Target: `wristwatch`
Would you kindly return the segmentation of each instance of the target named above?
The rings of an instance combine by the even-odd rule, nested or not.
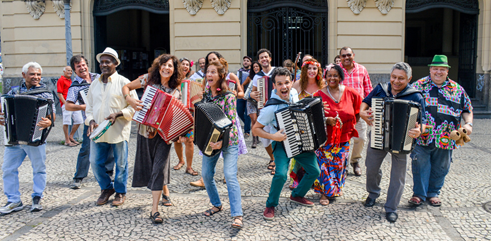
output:
[[[473,127],[473,123],[471,122],[467,122],[469,123],[464,123],[470,125],[472,127]]]

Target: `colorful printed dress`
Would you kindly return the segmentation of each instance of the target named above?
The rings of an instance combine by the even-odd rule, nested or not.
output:
[[[348,166],[349,140],[353,137],[358,137],[358,133],[355,128],[356,120],[356,115],[359,115],[362,98],[354,89],[346,86],[338,104],[322,91],[317,91],[313,97],[322,97],[326,117],[338,117],[342,122],[337,122],[336,126],[326,125],[328,140],[324,145],[316,151],[317,158],[321,173],[314,183],[314,192],[321,193],[327,197],[334,197],[339,196],[341,190],[344,185],[346,177],[346,167]]]

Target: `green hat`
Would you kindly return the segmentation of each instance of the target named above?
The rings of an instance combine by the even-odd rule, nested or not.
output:
[[[433,66],[444,67],[451,68],[448,64],[448,60],[446,55],[435,55],[432,61],[432,63],[427,66]]]

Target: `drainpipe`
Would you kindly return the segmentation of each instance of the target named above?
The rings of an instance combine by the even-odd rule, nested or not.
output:
[[[70,5],[70,1],[72,0],[64,0],[65,21],[65,28],[66,48],[66,53],[67,65],[70,65],[70,60],[73,54],[72,51],[72,40],[71,29],[70,12],[71,8]]]

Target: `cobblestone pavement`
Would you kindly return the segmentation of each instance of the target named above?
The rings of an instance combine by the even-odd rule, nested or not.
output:
[[[441,194],[443,204],[439,209],[425,204],[417,208],[408,207],[407,201],[412,195],[412,176],[409,164],[407,182],[400,206],[398,221],[393,225],[386,221],[383,206],[388,185],[389,161],[383,163],[382,194],[374,208],[366,208],[361,204],[367,196],[365,185],[366,176],[354,177],[350,168],[344,191],[344,196],[325,207],[318,204],[319,195],[310,190],[307,196],[315,201],[317,206],[309,208],[290,203],[287,198],[291,192],[285,184],[274,221],[264,221],[262,217],[272,177],[266,168],[268,159],[263,148],[249,149],[249,154],[239,156],[239,179],[241,187],[245,229],[238,231],[230,227],[232,220],[230,216],[226,186],[223,182],[222,166],[219,161],[216,177],[218,188],[226,210],[211,217],[204,217],[201,213],[211,207],[205,190],[188,186],[189,182],[199,179],[184,173],[185,167],[178,171],[172,170],[170,188],[174,207],[159,207],[164,219],[164,225],[153,225],[149,218],[151,207],[151,193],[145,188],[129,188],[126,203],[117,208],[109,205],[95,206],[100,190],[91,171],[79,191],[68,188],[74,173],[79,147],[65,147],[59,143],[64,139],[61,129],[61,117],[56,124],[48,139],[47,150],[47,185],[42,202],[44,210],[37,213],[30,213],[32,185],[32,169],[27,158],[19,169],[20,187],[23,202],[27,207],[16,213],[0,217],[0,240],[110,240],[114,239],[127,240],[161,239],[168,240],[382,240],[491,240],[491,213],[486,212],[486,203],[491,201],[491,181],[490,168],[491,143],[488,139],[491,133],[491,120],[476,120],[471,142],[454,152],[452,166]],[[136,144],[134,127],[129,146],[129,187],[131,184]],[[193,167],[197,171],[201,172],[201,159],[196,150]],[[170,163],[173,167],[178,161],[173,150]],[[6,195],[0,195],[0,205],[6,204]],[[3,156],[4,146],[0,146],[0,152]],[[3,181],[0,189],[3,193]],[[250,137],[247,144],[250,148]]]

